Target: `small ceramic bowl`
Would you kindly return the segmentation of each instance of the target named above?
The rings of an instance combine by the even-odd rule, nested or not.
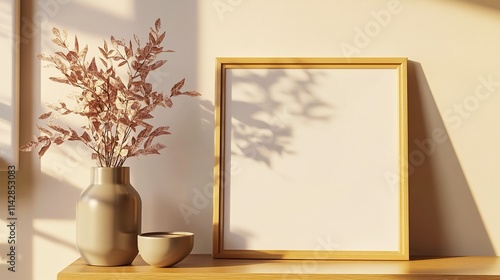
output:
[[[187,256],[189,255],[193,248],[194,242],[194,234],[190,232],[149,232],[147,233],[143,233],[138,236],[138,245],[139,253],[145,262],[154,267],[166,267],[171,266],[183,260]]]

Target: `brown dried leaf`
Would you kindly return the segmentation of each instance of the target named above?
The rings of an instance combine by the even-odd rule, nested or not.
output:
[[[78,56],[77,52],[71,51],[69,51],[66,56],[67,61],[71,63],[73,63],[77,61],[78,61]]]
[[[172,102],[171,98],[170,98],[166,96],[164,99],[164,102],[167,107],[172,108],[173,106],[173,102]]]
[[[81,141],[82,139],[84,143],[88,143],[91,142],[91,139],[89,135],[85,130],[80,137]]]
[[[85,58],[88,52],[88,46],[86,45],[82,50],[82,51],[78,53],[79,58],[83,60],[85,60]]]
[[[74,49],[77,54],[79,51],[79,45],[77,36],[75,35],[74,43],[75,47],[75,49]]]
[[[55,131],[56,131],[65,135],[70,135],[70,132],[67,130],[66,130],[59,126],[54,124],[47,124],[47,126]]]
[[[69,82],[72,84],[77,84],[77,83],[80,78],[81,81],[83,77],[82,76],[80,72],[80,71],[76,72],[72,72],[68,78]],[[78,77],[77,75],[78,72]]]
[[[118,48],[118,43],[116,39],[115,40],[114,36],[111,36],[110,39],[111,43],[114,48]]]
[[[165,37],[166,33],[167,32],[163,32],[158,38],[157,40],[157,44],[161,44],[161,43]]]
[[[93,58],[89,66],[88,67],[88,71],[93,72],[97,72],[98,70],[96,65],[95,58]]]
[[[38,136],[37,139],[38,142],[40,143],[48,141],[50,141],[50,138],[47,136]]]
[[[67,78],[61,77],[50,77],[49,79],[55,82],[67,84],[71,84],[69,80]]]
[[[62,53],[64,52],[58,51],[53,54],[55,54],[61,58],[62,58],[66,60],[67,56],[66,58],[66,54]]]
[[[160,143],[156,143],[156,144],[150,146],[150,147],[143,149],[138,150],[134,153],[130,153],[129,156],[149,155],[154,154],[160,154],[159,151],[164,148],[166,147],[166,146]]]
[[[39,132],[44,133],[49,136],[52,136],[53,135],[52,132],[45,128],[41,127],[37,125],[36,125],[39,131]]]
[[[94,131],[99,131],[101,126],[101,122],[97,120],[93,120],[95,121],[92,121],[92,124]]]
[[[172,134],[168,131],[169,127],[170,126],[161,126],[157,128],[149,135],[156,137],[156,136]]]
[[[104,44],[103,42],[103,49],[105,52],[106,53],[102,55],[106,55],[108,52],[108,48],[107,41],[105,40],[103,40]]]
[[[142,141],[142,139],[149,136],[151,132],[152,128],[153,127],[147,127],[141,131],[137,136],[137,139],[140,141]]]
[[[140,40],[138,36],[134,34],[133,36],[135,41],[138,46],[138,48],[140,48],[140,44],[141,46],[140,41]]]
[[[62,39],[65,40],[67,39],[67,32],[64,28],[62,31]]]
[[[50,109],[58,111],[59,109],[60,108],[55,105],[50,103],[46,105],[48,106],[47,107],[51,108]]]
[[[167,61],[168,60],[160,60],[158,61],[157,61],[150,66],[150,71],[153,71],[159,68],[164,65]]]
[[[195,97],[196,96],[201,96],[201,94],[199,92],[195,91],[186,91],[188,92],[183,92],[182,95],[186,95]]]
[[[37,55],[37,57],[39,60],[43,60],[45,61],[49,60],[49,57],[46,55],[42,53],[41,53]]]
[[[51,141],[45,141],[45,142],[44,146],[40,149],[39,154],[38,152],[39,157],[42,157],[50,147],[51,143]]]
[[[69,138],[68,139],[68,140],[73,141],[81,140],[80,139],[80,137],[79,137],[77,132],[73,129],[69,128],[69,129],[71,133]]]
[[[118,43],[121,47],[125,47],[126,44],[124,39],[123,38],[119,40],[118,39]]]
[[[39,116],[39,119],[46,119],[51,116],[52,112],[50,111],[48,112],[43,114]]]
[[[152,119],[153,117],[152,115],[148,113],[143,111],[144,112],[139,112],[136,117],[137,121],[148,119]]]
[[[61,35],[59,29],[55,27],[53,27],[52,30],[52,32],[55,36],[60,37],[61,37]]]
[[[61,145],[65,141],[63,137],[58,137],[56,138],[52,141],[52,142],[57,145]]]
[[[102,58],[99,58],[105,67],[108,67],[108,63]]]
[[[152,44],[156,44],[156,40],[153,34],[151,33],[149,33],[149,40]]]
[[[56,38],[55,38],[51,40],[53,41],[52,42],[59,46],[64,48],[65,47],[64,43],[60,40],[62,39]]]
[[[185,78],[183,78],[183,79],[174,85],[171,90],[171,96],[181,95],[179,94],[181,94],[180,90],[183,86],[185,82]]]
[[[107,55],[107,51],[100,47],[98,47],[98,48],[102,55],[106,58],[108,58]]]
[[[155,26],[157,32],[158,31],[161,29],[161,21],[159,17],[155,22]]]
[[[152,145],[151,144],[155,137],[162,135],[167,135],[171,133],[167,131],[169,127],[165,126],[160,126],[162,127],[159,127],[152,132],[151,133],[148,138],[144,145],[144,148],[147,148]]]
[[[148,138],[144,144],[144,149],[146,149],[150,147],[154,138],[155,137],[148,137]]]
[[[35,140],[28,142],[27,144],[23,145],[20,147],[20,151],[26,152],[30,152],[34,150],[39,143],[38,141],[33,141]]]

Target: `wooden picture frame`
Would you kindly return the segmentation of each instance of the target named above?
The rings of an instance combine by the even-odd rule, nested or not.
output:
[[[8,166],[14,166],[18,170],[19,152],[19,78],[20,45],[19,35],[20,25],[20,0],[0,0],[0,61],[2,65],[2,73],[0,76],[0,171],[13,170]]]
[[[215,148],[213,230],[213,258],[286,259],[380,259],[405,260],[409,258],[408,243],[407,106],[407,58],[217,58],[217,79],[215,117]]]

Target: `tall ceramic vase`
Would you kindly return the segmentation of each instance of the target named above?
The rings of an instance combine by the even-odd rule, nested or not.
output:
[[[82,258],[88,265],[105,266],[117,266],[130,264],[138,254],[137,237],[141,232],[141,200],[139,194],[130,183],[129,167],[93,167],[91,174],[91,183],[81,194],[77,204],[77,214],[76,221],[77,235],[76,244]]]

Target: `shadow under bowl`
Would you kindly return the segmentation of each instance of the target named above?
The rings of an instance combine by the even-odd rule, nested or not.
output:
[[[182,260],[189,255],[193,248],[194,244],[194,233],[188,232],[146,232],[148,233],[143,233],[138,236],[138,245],[139,253],[145,262],[154,267],[166,267],[174,265]]]

